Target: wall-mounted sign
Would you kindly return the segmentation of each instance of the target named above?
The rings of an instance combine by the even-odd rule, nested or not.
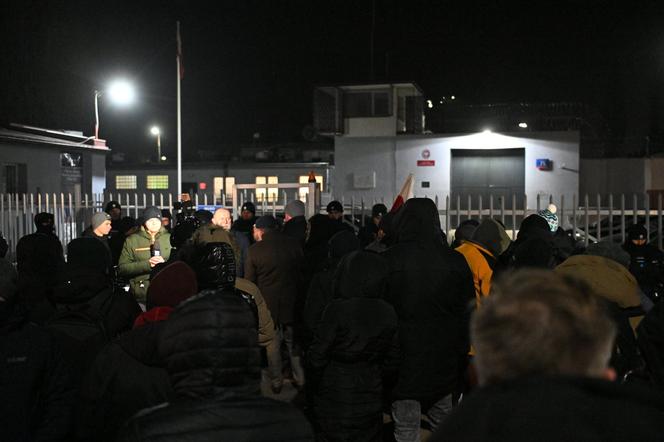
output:
[[[418,160],[417,162],[417,166],[420,167],[426,167],[435,166],[435,160]]]
[[[426,149],[424,150],[423,150],[421,154],[423,159],[429,159],[431,154],[430,151],[431,150]]]
[[[553,161],[549,159],[536,159],[536,168],[541,171],[549,171],[553,170]]]

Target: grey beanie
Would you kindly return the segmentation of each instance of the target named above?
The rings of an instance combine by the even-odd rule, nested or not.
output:
[[[103,222],[107,220],[111,220],[111,218],[109,214],[105,212],[97,212],[93,214],[91,221],[91,225],[93,230],[100,226]]]
[[[285,213],[291,217],[304,216],[305,212],[305,207],[303,202],[299,200],[291,200],[285,207]]]
[[[161,222],[162,217],[161,210],[158,208],[154,206],[150,206],[145,209],[142,213],[142,217],[143,223],[147,222],[149,219],[156,218],[160,220]]]

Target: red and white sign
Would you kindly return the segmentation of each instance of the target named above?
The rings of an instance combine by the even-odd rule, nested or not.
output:
[[[435,166],[435,160],[418,160],[417,162],[417,166],[420,167],[426,167]]]

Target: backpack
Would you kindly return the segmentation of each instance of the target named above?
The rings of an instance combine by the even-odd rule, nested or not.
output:
[[[111,292],[105,295],[99,294],[86,303],[71,305],[58,305],[55,313],[44,325],[53,332],[60,345],[64,359],[68,362],[73,371],[81,375],[74,379],[80,379],[94,360],[97,354],[111,339],[104,324],[104,318],[111,309],[115,293]]]

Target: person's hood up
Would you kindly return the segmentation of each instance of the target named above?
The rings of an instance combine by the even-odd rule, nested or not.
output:
[[[158,346],[159,357],[163,360],[175,391],[179,396],[193,398],[214,397],[219,399],[259,394],[261,366],[256,318],[249,305],[244,299],[233,292],[217,291],[205,291],[181,303],[163,324]]]
[[[60,276],[59,281],[53,291],[53,297],[55,302],[61,304],[73,304],[87,302],[102,291],[111,289],[111,280],[106,274],[75,264],[68,263]]]
[[[112,265],[110,253],[106,247],[97,239],[89,237],[85,237],[72,240],[67,246],[67,263],[81,269],[87,269],[92,273],[100,273],[105,274]]]
[[[509,246],[511,241],[503,226],[495,220],[491,219],[484,219],[475,230],[471,238],[471,242],[478,244],[486,249],[495,257],[497,257],[503,253]]]
[[[580,279],[590,286],[591,290],[597,295],[617,304],[620,308],[630,308],[640,306],[639,288],[636,279],[624,266],[615,261],[601,256],[581,255],[576,255],[569,258],[555,268],[555,272],[575,277]]]
[[[411,242],[415,242],[424,247],[430,247],[437,244],[443,244],[443,238],[440,226],[439,214],[434,202],[430,199],[426,198],[411,198],[399,209],[393,221],[393,230],[396,238],[396,243]]]
[[[331,260],[337,261],[347,254],[360,248],[360,243],[358,238],[349,230],[343,230],[333,235],[329,241],[329,255]]]
[[[521,223],[517,237],[517,239],[521,239],[530,236],[540,236],[551,237],[551,232],[550,227],[547,221],[542,217],[536,214],[533,214],[526,217]]]
[[[217,242],[215,243],[205,243],[198,246],[192,264],[193,270],[195,271],[199,290],[212,289],[226,289],[231,290],[235,287],[236,269],[235,256],[231,245],[227,243]]]
[[[305,245],[306,249],[314,248],[327,243],[337,230],[336,223],[326,215],[322,214],[316,214],[311,217],[308,222],[308,236]]]
[[[387,261],[380,255],[375,253],[362,251],[354,251],[343,257],[335,273],[334,286],[335,297],[340,298],[382,298],[387,283],[388,271]]]

